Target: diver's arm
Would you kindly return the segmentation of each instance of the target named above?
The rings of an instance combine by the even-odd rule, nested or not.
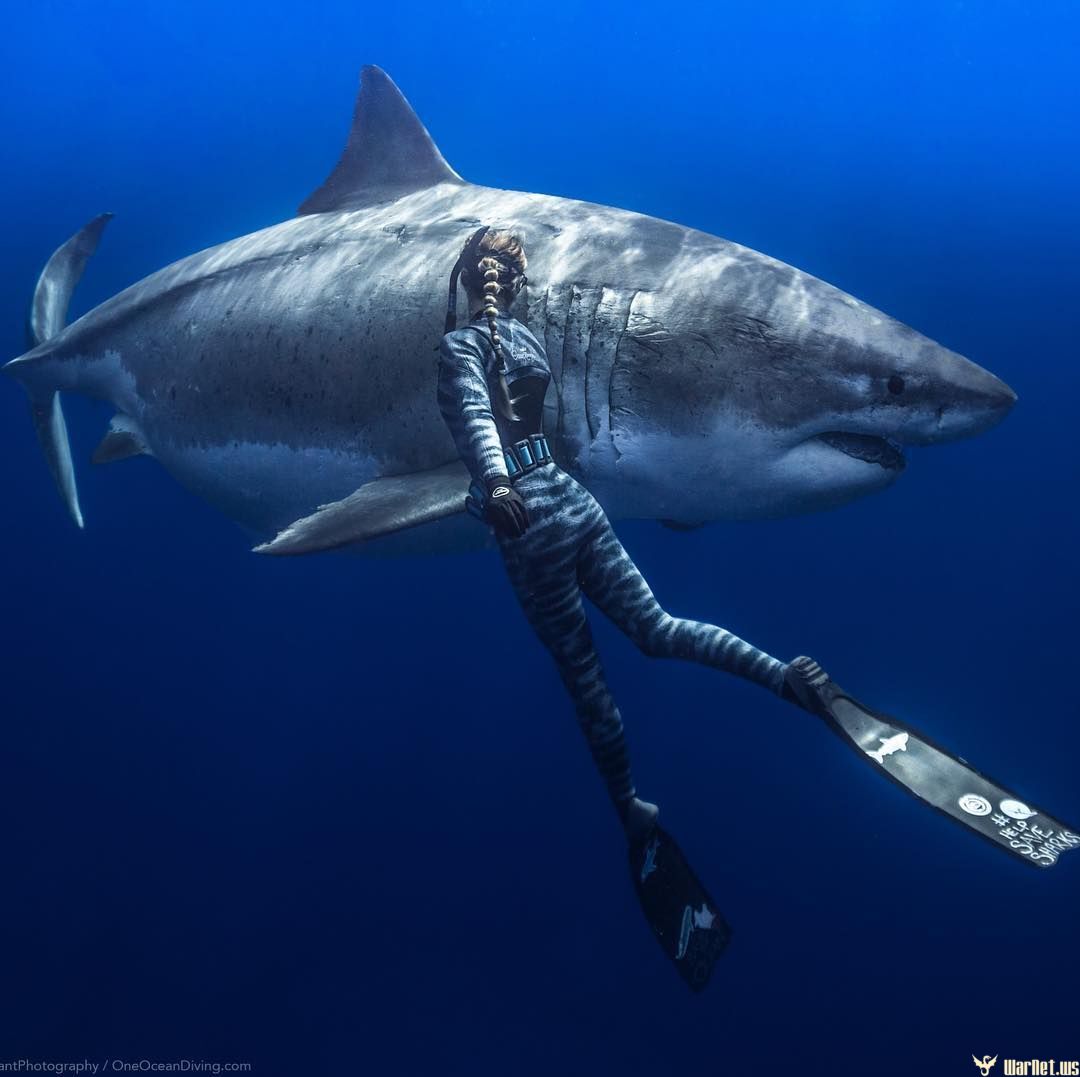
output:
[[[507,480],[506,464],[500,437],[493,415],[482,355],[474,346],[458,338],[451,341],[444,336],[440,348],[437,396],[440,411],[462,458],[471,473],[488,487],[495,480]]]
[[[437,397],[440,410],[462,458],[469,470],[486,488],[488,494],[483,515],[501,533],[515,538],[523,534],[529,524],[528,513],[523,500],[512,485],[506,471],[506,464],[500,436],[493,416],[482,356],[479,351],[458,337],[452,342],[444,337],[440,349]]]

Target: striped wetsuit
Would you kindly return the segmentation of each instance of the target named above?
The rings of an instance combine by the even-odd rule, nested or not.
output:
[[[512,483],[526,504],[531,526],[518,538],[496,535],[511,584],[532,627],[553,656],[595,760],[616,805],[635,794],[620,713],[608,689],[583,608],[582,592],[648,655],[689,659],[747,678],[780,694],[786,665],[720,627],[669,615],[658,603],[648,585],[623,548],[601,507],[587,490],[553,462],[518,475]],[[545,351],[527,327],[504,313],[497,319],[506,365],[506,380],[522,423],[512,425],[492,405],[498,382],[497,361],[483,317],[443,337],[439,360],[438,404],[462,458],[479,484],[508,473],[503,446],[540,430],[543,397],[551,376]]]

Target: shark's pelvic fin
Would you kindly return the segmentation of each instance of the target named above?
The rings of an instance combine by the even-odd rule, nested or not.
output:
[[[375,66],[365,66],[361,73],[361,83],[347,144],[339,161],[324,183],[299,207],[298,215],[353,210],[381,201],[385,201],[444,182],[464,183],[461,177],[448,165],[430,135],[398,88],[384,71]]]
[[[112,214],[106,213],[96,217],[59,247],[48,260],[36,284],[27,325],[27,335],[32,346],[42,344],[63,331],[71,298],[90,256],[95,252],[102,233]],[[57,391],[36,388],[30,389],[32,418],[38,438],[57,488],[72,518],[79,528],[83,527],[83,518],[79,502],[66,424]],[[19,377],[17,364],[13,364],[15,377]]]
[[[380,478],[366,484],[344,499],[321,507],[314,513],[291,524],[270,541],[254,548],[255,552],[278,555],[294,555],[314,553],[344,546],[389,534],[465,511],[465,497],[470,476],[460,460],[431,470],[405,475]]]
[[[154,456],[145,441],[141,432],[127,415],[117,414],[111,421],[109,429],[93,453],[91,460],[93,464],[107,464],[140,455]]]

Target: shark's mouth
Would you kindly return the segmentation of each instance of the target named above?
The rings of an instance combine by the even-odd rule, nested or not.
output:
[[[906,465],[906,460],[900,448],[889,440],[878,436],[840,432],[827,432],[817,436],[818,440],[847,455],[871,464],[875,464],[887,470],[902,471]]]

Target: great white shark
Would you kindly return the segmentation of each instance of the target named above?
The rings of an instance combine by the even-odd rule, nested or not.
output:
[[[465,240],[480,223],[515,230],[526,242],[529,281],[514,310],[545,345],[554,375],[545,406],[545,427],[556,460],[590,489],[613,518],[653,518],[684,527],[715,520],[779,516],[831,508],[889,486],[904,470],[903,448],[976,435],[998,423],[1017,399],[1008,386],[981,367],[810,274],[727,240],[634,212],[565,198],[475,186],[452,170],[403,96],[384,71],[368,66],[363,73],[351,131],[340,162],[292,219],[192,255],[148,276],[65,327],[70,296],[109,216],[98,217],[55,252],[38,281],[30,319],[33,348],[3,368],[27,389],[38,437],[71,516],[83,525],[59,393],[76,392],[111,402],[117,415],[94,457],[99,463],[149,453],[189,489],[265,540],[264,551],[292,553],[352,544],[368,550],[434,551],[485,542],[487,530],[463,513],[467,477],[436,406],[436,372],[449,272]]]

